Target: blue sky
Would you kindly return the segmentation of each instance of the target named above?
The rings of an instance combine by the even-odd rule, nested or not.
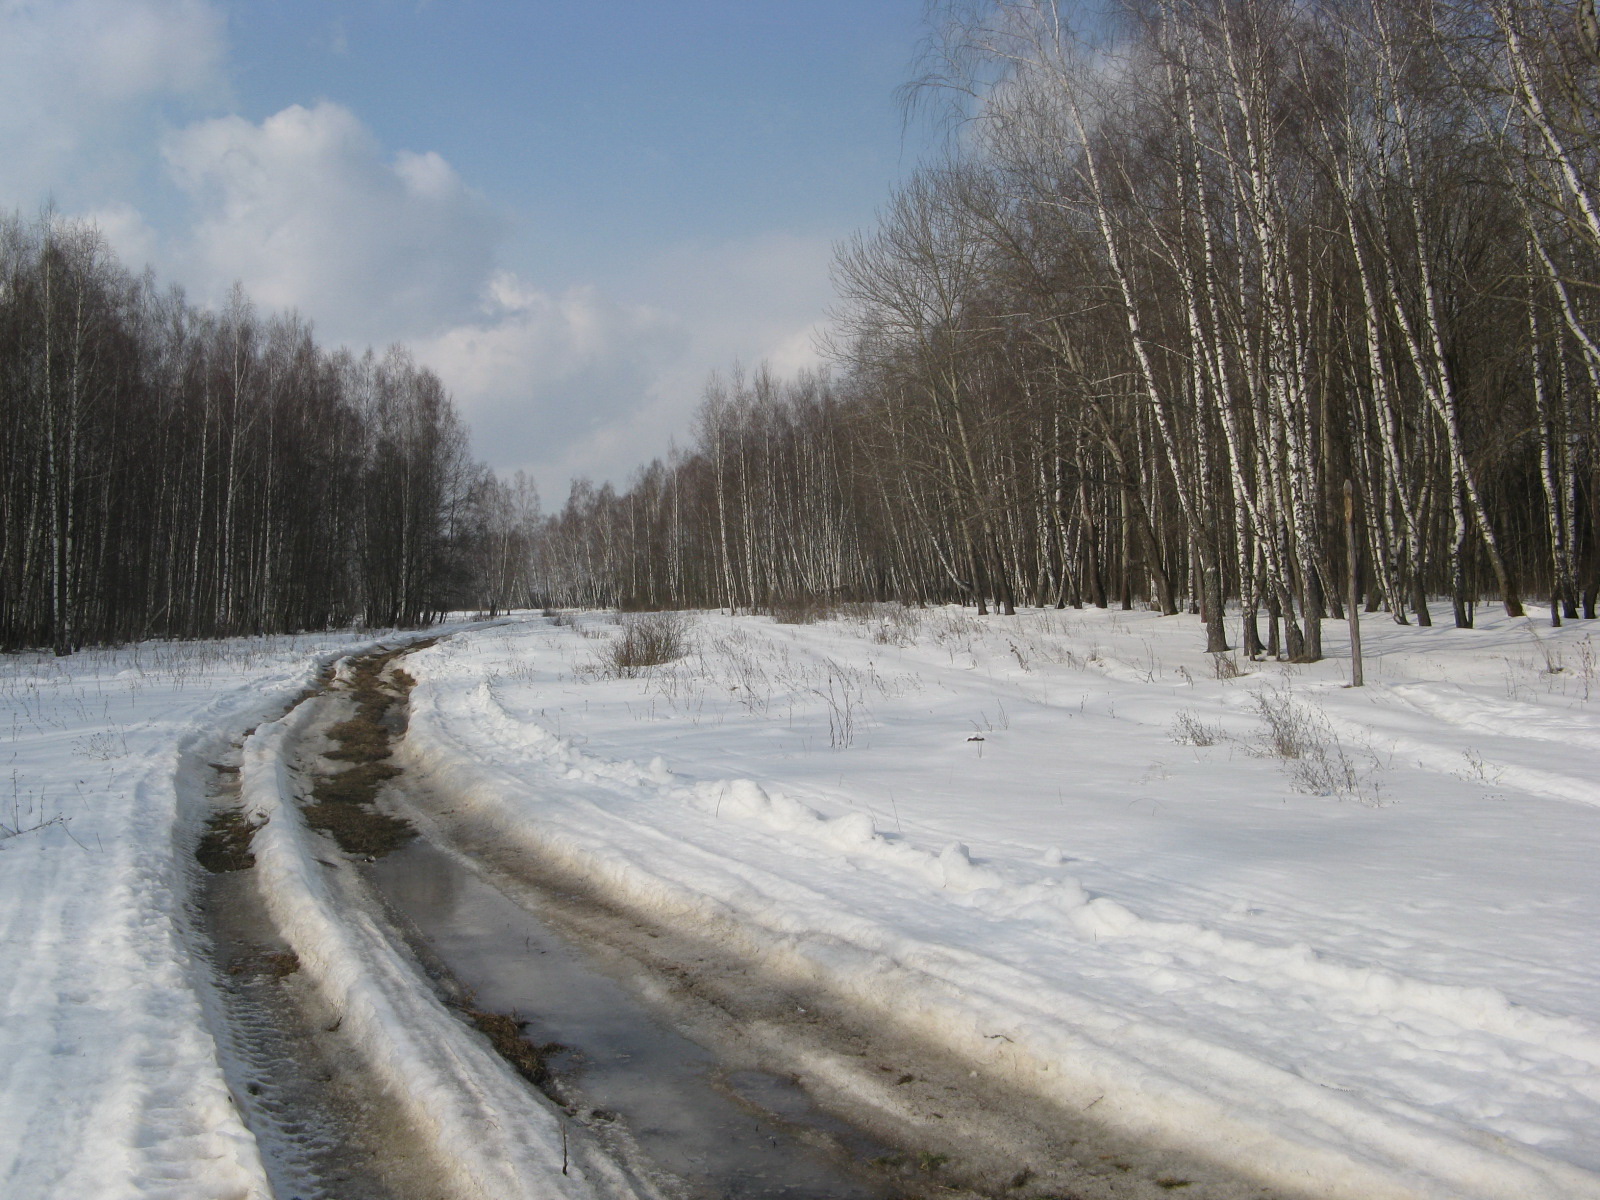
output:
[[[62,213],[97,219],[121,257],[212,302],[238,278],[264,309],[293,306],[313,320],[325,342],[365,345],[403,341],[442,374],[474,428],[476,453],[501,470],[529,469],[554,505],[575,473],[618,480],[686,432],[708,370],[769,360],[783,372],[816,361],[811,339],[831,297],[827,277],[831,244],[869,223],[889,192],[936,144],[926,127],[904,128],[894,91],[911,73],[922,26],[922,0],[495,3],[467,0],[0,0],[0,204],[31,213],[52,197]]]

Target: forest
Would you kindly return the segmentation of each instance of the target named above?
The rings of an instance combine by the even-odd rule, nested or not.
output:
[[[1208,649],[1319,658],[1321,619],[1342,615],[1349,570],[1363,609],[1429,625],[1444,609],[1462,627],[1488,599],[1519,615],[1528,596],[1548,603],[1551,622],[1594,617],[1600,578],[1600,290],[1600,49],[1593,0],[1125,0],[1108,13],[1040,0],[966,0],[937,7],[922,70],[905,97],[949,117],[949,151],[885,199],[877,224],[837,248],[828,373],[788,379],[738,369],[710,380],[689,446],[638,471],[623,490],[581,482],[539,531],[537,575],[553,603],[763,609],[819,598],[959,602],[1010,613],[1016,605],[1146,605],[1201,616]],[[1354,557],[1347,549],[1343,493],[1351,491]]]
[[[215,637],[349,626],[416,625],[454,607],[488,608],[531,599],[528,569],[538,501],[525,478],[505,483],[468,457],[466,431],[438,378],[396,346],[381,356],[320,349],[308,324],[291,312],[262,319],[238,287],[220,311],[204,310],[117,263],[96,228],[47,214],[35,221],[0,220],[0,649],[47,647],[59,652],[150,637]]]
[[[466,430],[438,378],[397,346],[381,354],[322,349],[296,313],[260,316],[240,289],[216,312],[121,266],[94,228],[49,215],[0,223],[0,647],[74,648],[91,642],[426,622],[445,610],[531,604],[755,609],[840,599],[958,602],[1009,614],[1018,605],[1145,605],[1201,617],[1208,649],[1317,659],[1322,621],[1355,602],[1400,622],[1473,624],[1475,606],[1493,600],[1515,615],[1535,596],[1554,622],[1595,616],[1600,570],[1600,51],[1594,0],[1121,0],[1108,10],[1040,0],[949,0],[931,9],[926,53],[904,99],[948,122],[947,151],[886,197],[876,224],[836,247],[826,369],[789,378],[736,367],[709,380],[689,442],[617,487],[578,481],[560,510],[542,518],[531,481],[503,481],[468,455]]]

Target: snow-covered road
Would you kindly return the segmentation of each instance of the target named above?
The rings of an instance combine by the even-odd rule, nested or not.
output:
[[[1367,618],[1367,689],[1343,689],[1338,627],[1328,624],[1329,661],[1310,667],[1209,660],[1194,621],[1142,613],[1027,613],[1013,619],[882,607],[803,627],[706,613],[694,618],[689,655],[631,679],[598,669],[615,622],[592,613],[461,631],[405,661],[417,681],[402,761],[452,803],[456,819],[562,870],[644,919],[709,938],[729,955],[965,1060],[973,1072],[1146,1146],[1215,1161],[1287,1195],[1371,1197],[1600,1197],[1600,686],[1590,628],[1483,618],[1478,630],[1400,628]],[[50,823],[0,841],[0,1193],[8,1197],[267,1196],[258,1147],[230,1101],[187,914],[206,760],[270,715],[356,638],[295,641],[171,646],[0,663],[11,776],[4,832]],[[460,1186],[478,1195],[626,1194],[598,1161],[559,1177],[559,1127],[430,995],[425,981],[354,908],[286,802],[296,787],[280,752],[304,716],[264,725],[244,745],[246,803],[269,822],[255,849],[276,915],[312,976],[441,1137],[471,1142]],[[1232,1195],[1198,1177],[1185,1194]],[[1298,741],[1299,759],[1265,752]]]
[[[6,775],[0,846],[0,1193],[8,1197],[239,1197],[266,1195],[259,1154],[230,1099],[207,1020],[203,968],[193,961],[187,903],[196,866],[191,852],[204,821],[205,763],[312,682],[323,663],[371,641],[348,636],[199,643],[149,643],[123,650],[83,652],[65,659],[27,653],[0,659],[0,702],[6,746]]]
[[[475,634],[416,654],[409,761],[501,829],[658,920],[710,929],[775,971],[825,987],[1004,1078],[1132,1136],[1210,1155],[1282,1188],[1326,1196],[1600,1196],[1600,971],[1594,928],[1600,822],[1593,660],[1586,631],[1489,620],[1477,631],[1371,626],[1366,690],[1341,688],[1342,662],[1295,668],[1246,664],[1244,676],[1225,679],[1200,652],[1192,623],[1140,614],[1036,614],[983,621],[952,611],[909,616],[888,611],[800,628],[757,618],[700,617],[690,657],[636,679],[605,679],[593,666],[607,628],[596,618]],[[1274,718],[1302,732],[1308,756],[1287,761],[1260,754]]]

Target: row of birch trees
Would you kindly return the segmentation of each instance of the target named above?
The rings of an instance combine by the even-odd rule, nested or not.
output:
[[[0,221],[0,649],[41,646],[65,653],[86,645],[159,636],[215,636],[322,628],[359,622],[382,626],[421,624],[446,607],[526,603],[538,504],[525,483],[502,484],[467,457],[465,430],[439,380],[397,348],[380,357],[319,349],[307,324],[291,314],[262,318],[238,288],[221,311],[203,310],[121,267],[94,228],[49,217]]]
[[[623,492],[582,486],[544,528],[540,568],[554,598],[590,603],[761,605],[798,594],[991,603],[1146,604],[1203,616],[1208,646],[1318,658],[1320,620],[1339,612],[1347,570],[1356,569],[1363,606],[1427,624],[1440,604],[1464,627],[1486,597],[1519,614],[1526,595],[1547,599],[1552,620],[1594,616],[1600,567],[1600,52],[1593,0],[1125,0],[1109,11],[1040,0],[974,0],[941,8],[925,74],[908,94],[954,113],[949,159],[917,173],[886,202],[877,225],[838,248],[831,379],[774,380],[763,372],[712,381],[690,449],[644,471]],[[1346,480],[1354,486],[1357,562],[1347,561],[1341,504]]]

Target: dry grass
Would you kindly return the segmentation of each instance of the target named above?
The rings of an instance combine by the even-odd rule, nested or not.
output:
[[[1247,673],[1241,668],[1237,657],[1226,653],[1215,653],[1210,655],[1214,678],[1221,681],[1226,681],[1238,678]]]
[[[1378,760],[1368,752],[1369,763],[1362,765],[1318,709],[1294,699],[1287,687],[1282,689],[1264,688],[1253,696],[1252,706],[1262,723],[1254,748],[1263,756],[1281,759],[1294,789],[1306,794],[1352,799],[1375,806],[1381,804],[1381,788],[1376,776]]]
[[[833,616],[832,609],[826,600],[808,596],[789,596],[772,599],[760,610],[770,615],[778,624],[809,625]]]
[[[256,863],[251,848],[251,841],[259,826],[249,822],[238,808],[215,812],[209,819],[207,830],[200,840],[195,851],[196,860],[209,872],[220,873],[250,869]]]
[[[674,612],[625,614],[621,619],[621,632],[603,651],[600,665],[602,674],[618,678],[633,678],[642,670],[674,661],[688,652],[690,622],[686,614]]]
[[[1182,710],[1177,715],[1169,731],[1171,737],[1177,744],[1199,747],[1209,747],[1224,742],[1226,736],[1221,726],[1204,723],[1190,710]]]
[[[227,974],[234,976],[260,977],[276,980],[284,979],[300,970],[300,961],[293,950],[251,952],[235,960],[227,968]]]
[[[468,1019],[489,1040],[491,1047],[525,1079],[536,1086],[542,1085],[549,1080],[549,1071],[545,1059],[547,1053],[559,1048],[554,1046],[535,1047],[522,1036],[523,1022],[515,1016],[490,1012],[468,1007],[463,1010]]]

